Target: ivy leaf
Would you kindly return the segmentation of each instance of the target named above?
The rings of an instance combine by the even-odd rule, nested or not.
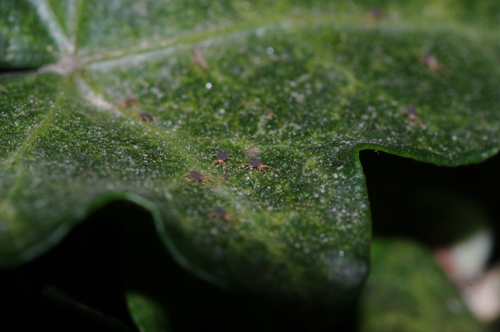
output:
[[[386,239],[375,239],[372,243],[372,269],[361,298],[362,324],[359,330],[368,331],[385,331],[389,330],[424,331],[438,327],[444,331],[480,331],[485,330],[471,315],[443,272],[437,265],[433,256],[429,251],[417,244],[410,241],[406,241]]]
[[[130,311],[134,313],[133,318],[140,331],[171,331],[169,326],[167,317],[159,304],[141,294],[128,293],[127,296],[127,300]]]
[[[472,5],[462,1],[385,3],[370,13],[371,4],[317,1],[124,1],[120,2],[33,0],[28,3],[11,0],[2,2],[0,65],[7,69],[40,67],[37,71],[5,74],[0,77],[0,267],[7,268],[21,264],[52,248],[80,219],[114,200],[130,200],[150,210],[164,244],[180,264],[198,276],[222,286],[337,304],[351,302],[368,274],[370,246],[370,213],[365,180],[357,153],[364,149],[375,149],[440,165],[453,166],[482,161],[499,151],[499,111],[498,32],[490,23],[500,11],[492,0]],[[210,167],[219,148],[233,154],[224,165]],[[252,155],[269,169],[244,168]],[[195,169],[208,181],[196,182],[185,175]],[[218,206],[228,214],[213,213]]]

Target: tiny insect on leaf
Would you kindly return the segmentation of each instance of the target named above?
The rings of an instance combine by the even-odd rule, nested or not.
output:
[[[222,164],[223,170],[224,173],[225,171],[225,163],[227,159],[233,159],[229,157],[231,155],[227,150],[221,149],[219,150],[218,150],[216,154],[212,155],[212,157],[215,156],[216,158],[215,162],[214,160],[210,168],[212,168],[216,163]]]
[[[264,168],[270,168],[276,171],[278,171],[278,170],[266,165],[263,165],[262,161],[259,158],[255,157],[250,157],[249,159],[248,157],[247,163],[246,165],[250,168],[256,168],[260,171],[264,171],[269,180],[269,176],[267,172]]]

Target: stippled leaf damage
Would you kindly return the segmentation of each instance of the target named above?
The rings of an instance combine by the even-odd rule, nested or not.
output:
[[[370,2],[318,1],[97,1],[7,0],[0,14],[0,65],[5,68],[41,67],[36,72],[3,74],[0,78],[0,267],[19,265],[52,247],[82,218],[113,200],[127,199],[151,210],[161,238],[176,260],[196,274],[220,285],[335,303],[350,301],[364,281],[369,269],[370,216],[366,185],[357,153],[363,149],[376,149],[449,167],[483,160],[498,152],[500,113],[497,31],[489,26],[499,11],[493,0],[471,5],[467,1],[381,2],[375,13]],[[226,149],[233,158],[211,168],[217,150]],[[249,157],[254,156],[271,169],[245,168]],[[204,182],[185,175],[194,169],[202,174]]]

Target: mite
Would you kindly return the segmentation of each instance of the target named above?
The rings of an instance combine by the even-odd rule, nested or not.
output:
[[[225,161],[228,159],[233,159],[230,157],[228,157],[232,154],[229,154],[227,150],[221,149],[219,150],[218,150],[216,154],[212,155],[211,157],[215,156],[217,158],[212,164],[211,168],[217,163],[222,164],[224,174],[225,172]]]
[[[199,64],[202,68],[207,69],[209,68],[209,64],[206,61],[204,57],[203,53],[199,47],[195,46],[193,49],[193,61]]]
[[[253,156],[259,155],[262,152],[257,148],[246,148],[245,150],[245,154]]]
[[[273,110],[269,108],[267,109],[266,109],[265,113],[269,120],[270,118],[270,121],[273,117],[276,118],[277,118],[277,116],[273,111]]]
[[[417,121],[422,128],[425,129],[426,127],[417,115],[417,109],[414,105],[410,104],[408,104],[405,109],[405,114],[406,112],[408,123],[409,121],[407,128],[408,128],[412,125],[413,121]]]
[[[153,121],[154,121],[154,119],[153,115],[147,112],[142,112],[138,114],[139,119],[140,119],[149,123]]]
[[[381,9],[377,7],[373,7],[368,14],[368,19],[373,22],[376,22],[383,18],[383,13]]]
[[[234,216],[230,214],[229,214],[221,207],[213,207],[211,210],[212,215],[217,218],[220,219],[227,221],[232,221],[234,218]]]
[[[221,179],[224,181],[230,179],[230,175],[226,173],[222,175]]]
[[[215,182],[212,178],[203,176],[200,172],[193,170],[186,174],[187,177],[188,175],[188,179],[198,182],[204,182],[213,181],[215,184]]]
[[[259,171],[263,170],[266,174],[269,180],[269,176],[268,174],[264,168],[270,168],[276,171],[280,171],[269,166],[263,165],[260,159],[256,157],[250,157],[249,159],[248,157],[247,163],[246,165],[250,168],[257,168]]]
[[[133,98],[128,98],[123,102],[118,105],[122,107],[124,108],[127,108],[133,106],[137,104],[137,99]]]
[[[434,73],[438,72],[437,71],[442,69],[442,64],[438,61],[437,57],[431,54],[424,54],[420,60],[423,64],[424,64]]]

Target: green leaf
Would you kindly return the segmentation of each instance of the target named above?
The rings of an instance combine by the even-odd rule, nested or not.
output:
[[[471,315],[457,293],[452,287],[448,279],[437,265],[434,258],[428,250],[414,243],[407,241],[384,239],[377,239],[372,242],[372,269],[361,297],[361,322],[360,331],[407,331],[411,332],[435,330],[446,331],[480,331],[485,330]]]
[[[169,326],[167,317],[166,317],[164,308],[159,304],[153,300],[141,294],[131,293],[127,293],[127,303],[135,323],[141,332],[150,331],[171,331]]]
[[[0,78],[0,267],[17,266],[51,248],[81,219],[112,201],[127,199],[152,211],[160,237],[177,261],[196,275],[222,286],[337,304],[350,303],[367,276],[370,250],[370,213],[365,180],[358,156],[360,149],[375,149],[440,165],[453,166],[485,160],[499,150],[498,31],[490,23],[500,11],[492,0],[468,9],[466,2],[389,2],[379,4],[385,16],[376,23],[367,17],[372,4],[317,1],[135,1],[125,2],[32,0],[29,6],[19,6],[14,0],[6,1],[0,19],[3,25],[2,65],[11,68],[46,64],[36,72],[3,74]],[[233,157],[225,163],[230,178],[224,181],[220,164],[210,168],[216,150],[225,148]],[[249,148],[259,155],[269,174],[246,169]],[[185,174],[194,169],[215,180],[199,183],[188,180]],[[422,125],[403,114],[408,103],[416,106]],[[435,56],[441,64],[433,70],[421,60],[426,53]],[[215,207],[223,207],[233,220],[219,219],[210,211]],[[155,121],[147,122],[139,119],[140,112],[150,112]],[[7,46],[18,39],[24,43],[20,51]],[[491,21],[480,16],[488,5]],[[39,49],[54,49],[53,54],[39,53]],[[464,12],[470,25],[462,24]]]
[[[38,16],[36,8],[30,6],[28,1],[22,0],[18,1],[3,1],[0,5],[0,68],[35,68],[45,64],[56,60],[55,52],[57,48],[49,33],[45,28],[43,23],[50,24],[52,17],[49,10],[43,8],[43,6],[39,6]],[[54,31],[53,38],[59,38],[63,35],[58,31]]]

